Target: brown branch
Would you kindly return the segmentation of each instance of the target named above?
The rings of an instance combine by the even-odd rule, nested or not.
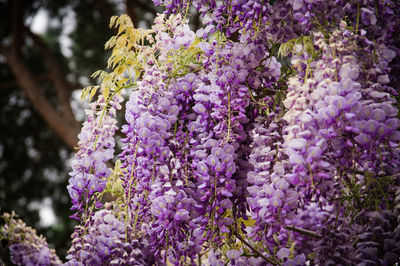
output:
[[[378,175],[372,172],[365,171],[351,168],[344,168],[344,170],[358,174],[365,176],[365,175],[370,174],[374,175],[377,178],[391,177],[395,177],[400,176],[400,173],[392,174],[394,175],[382,174]]]
[[[110,7],[110,5],[107,1],[101,0],[96,0],[96,3],[99,11],[103,19],[107,26],[109,24],[110,20],[110,19],[114,14],[113,15],[113,11]]]
[[[10,81],[0,83],[0,91],[11,89],[17,87],[19,87],[19,84],[14,80]],[[34,76],[35,81],[38,82],[46,81],[50,80],[50,78],[48,74],[42,74]]]
[[[58,60],[51,51],[47,44],[37,35],[32,32],[28,27],[24,27],[25,31],[28,35],[34,42],[35,46],[38,48],[47,64],[57,95],[57,98],[61,108],[61,113],[64,119],[65,119],[71,123],[74,123],[75,121],[70,103],[71,88],[65,77],[66,76],[59,63]]]
[[[136,5],[141,9],[144,11],[147,11],[151,13],[155,16],[157,15],[157,13],[156,9],[155,9],[151,6],[147,4],[140,1],[135,1]]]
[[[0,92],[3,91],[10,90],[8,89],[13,89],[20,86],[19,85],[18,82],[14,80],[10,81],[8,81],[0,83]],[[53,79],[52,78],[50,74],[46,73],[42,74],[40,74],[33,77],[37,83],[46,82],[52,82]],[[71,92],[75,90],[82,89],[84,86],[82,84],[76,83],[69,83],[66,85],[68,85],[70,92]]]
[[[34,107],[46,122],[72,150],[77,143],[77,136],[79,128],[79,123],[75,120],[70,103],[70,97],[72,90],[71,85],[66,81],[65,76],[58,61],[49,48],[42,39],[31,32],[29,28],[24,25],[24,0],[14,0],[12,3],[12,40],[11,45],[7,47],[0,43],[0,51],[4,56],[8,65],[16,81],[16,85],[10,82],[2,85],[9,86],[18,85],[26,95]],[[56,90],[58,101],[59,110],[50,103],[41,90],[41,82],[32,73],[26,65],[23,59],[22,54],[23,34],[26,33],[33,39],[35,45],[42,54],[49,70],[49,75]]]
[[[286,226],[285,228],[288,230],[302,234],[308,236],[315,238],[320,239],[323,237],[317,233],[316,232],[304,229],[295,227],[293,226]]]
[[[45,97],[35,79],[26,66],[22,59],[16,54],[11,52],[11,49],[0,44],[0,52],[4,55],[11,70],[15,77],[17,82],[29,99],[35,108],[48,124],[61,138],[69,147],[73,149],[76,146],[78,139],[77,140],[78,129],[76,121],[72,122],[65,119],[65,117],[60,115]]]
[[[235,232],[234,231],[234,235],[242,242],[247,246],[254,252],[259,256],[262,258],[267,262],[273,265],[277,265],[277,263],[270,258],[267,257],[262,254],[262,253],[257,250],[243,238],[237,233]]]
[[[194,13],[193,24],[195,33],[200,27],[201,25],[200,15],[202,15],[198,12],[197,11],[195,15]]]
[[[127,13],[131,19],[132,22],[135,28],[137,28],[137,18],[135,12],[135,11],[137,7],[137,1],[133,0],[125,0],[125,4]]]
[[[23,0],[14,0],[12,3],[12,30],[13,48],[12,52],[15,53],[19,53],[20,55],[20,49],[22,45],[23,22],[24,16],[24,5]]]

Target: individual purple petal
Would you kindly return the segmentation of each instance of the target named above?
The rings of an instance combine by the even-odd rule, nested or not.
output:
[[[303,138],[295,138],[297,139],[293,139],[289,141],[288,146],[289,147],[295,150],[303,150],[307,145],[307,141]]]
[[[174,218],[175,220],[180,221],[188,221],[190,218],[189,213],[190,212],[185,209],[180,209],[175,213]]]
[[[214,155],[213,156],[212,154],[208,156],[206,160],[206,162],[208,165],[213,167],[213,166],[215,167],[219,162],[218,158]]]
[[[289,183],[286,181],[284,181],[286,180],[282,178],[280,179],[275,183],[275,187],[280,190],[285,190],[289,187]]]
[[[282,206],[282,201],[281,199],[277,197],[274,197],[270,199],[269,203],[270,205],[275,207],[277,208]]]
[[[295,265],[305,265],[306,261],[306,258],[304,254],[300,254],[300,255],[295,256],[294,261]]]
[[[211,152],[214,155],[219,158],[221,158],[224,154],[224,152],[222,148],[218,147],[212,147]]]
[[[208,172],[208,168],[206,164],[207,163],[205,163],[202,161],[198,163],[197,166],[197,170],[201,173],[206,173]]]
[[[197,103],[193,108],[193,110],[197,113],[201,115],[205,114],[207,111],[207,110],[203,104],[199,103]]]
[[[235,148],[231,145],[229,144],[225,144],[227,145],[224,145],[223,149],[224,153],[229,154],[233,154],[235,152]]]
[[[363,133],[359,134],[359,135],[355,137],[355,141],[360,144],[363,145],[368,144],[370,141],[370,137],[367,135]]]
[[[195,152],[195,156],[200,159],[205,159],[208,155],[206,151],[202,149],[200,150],[196,150]]]
[[[288,258],[290,255],[290,250],[287,248],[281,248],[277,253],[277,257],[280,259]]]
[[[380,123],[375,120],[371,120],[373,119],[369,120],[365,123],[364,133],[365,132],[372,134],[375,134],[377,131],[380,125]]]
[[[227,258],[231,260],[236,259],[240,257],[241,253],[240,251],[235,249],[230,249],[232,250],[228,250],[226,254]]]
[[[304,163],[304,158],[302,156],[295,152],[291,152],[289,156],[289,159],[290,163],[298,165],[300,165]]]
[[[322,150],[318,147],[317,146],[313,146],[308,149],[307,154],[308,154],[306,160],[307,163],[311,163],[311,162],[316,160],[319,159],[322,154]]]
[[[387,127],[391,130],[395,130],[399,128],[400,126],[400,120],[396,118],[391,118],[387,120],[385,124],[386,124]]]

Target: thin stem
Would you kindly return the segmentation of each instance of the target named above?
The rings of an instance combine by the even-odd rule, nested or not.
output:
[[[256,30],[253,37],[252,38],[253,41],[256,37],[259,31],[262,17],[262,10],[261,8],[259,16]],[[264,4],[264,1],[262,1],[261,6],[265,5]]]
[[[122,90],[122,88],[118,88],[117,90],[113,92],[111,96],[107,99],[106,104],[102,111],[100,118],[99,125],[99,127],[101,127],[104,115],[111,100],[114,96]],[[98,138],[99,135],[96,135],[96,137],[94,145],[94,152],[96,149]]]
[[[270,258],[269,258],[265,256],[260,252],[257,250],[236,232],[233,232],[236,237],[243,243],[248,247],[255,253],[269,263],[273,265],[278,265],[277,263]]]
[[[168,249],[169,243],[169,239],[168,230],[166,233],[166,245],[165,256],[164,260],[166,264],[167,263]]]
[[[312,165],[308,164],[308,167],[310,175],[311,182],[312,188],[315,188],[314,179],[313,180],[313,175],[312,171],[311,166]]]
[[[226,142],[228,143],[230,138],[231,124],[231,106],[230,91],[228,91],[228,97],[227,95],[228,99],[228,127],[227,138]]]
[[[341,199],[339,202],[339,206],[338,204],[335,220],[335,229],[337,229],[338,222],[339,216],[340,208],[343,202],[342,201]]]
[[[344,170],[351,171],[352,171],[356,174],[364,175],[369,174],[374,174],[374,173],[351,168],[344,168]],[[390,177],[396,177],[400,176],[400,173],[395,173],[397,174],[389,175],[383,175],[385,174],[377,175],[373,175],[377,178]]]
[[[134,176],[135,169],[135,160],[136,160],[139,143],[139,140],[136,145],[135,153],[134,155],[134,159],[132,163],[131,170],[131,174],[129,182],[129,188],[127,201],[125,203],[125,216],[126,236],[126,240],[127,242],[128,234],[128,205],[130,201],[131,197],[132,184]],[[136,218],[135,219],[136,221]]]
[[[312,59],[308,60],[308,62],[307,66],[304,80],[304,84],[307,84],[307,81],[310,69],[311,60]]]
[[[358,0],[357,5],[357,18],[356,25],[355,36],[359,35],[358,34],[359,21],[360,15],[360,4]]]
[[[184,147],[185,151],[184,152],[185,162],[185,166],[184,170],[185,174],[185,185],[187,186],[189,185],[188,180],[188,169],[187,160],[188,162],[187,157],[187,149],[186,147],[188,143],[188,135],[186,135],[185,140]],[[172,175],[171,177],[171,186],[172,184]]]
[[[309,236],[315,238],[321,239],[323,237],[317,233],[316,232],[304,229],[295,227],[293,226],[286,226],[285,228],[290,231],[296,232],[301,234]]]

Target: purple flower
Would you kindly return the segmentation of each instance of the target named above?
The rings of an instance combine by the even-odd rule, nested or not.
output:
[[[88,229],[85,233],[84,227],[77,226],[73,235],[72,245],[68,253],[66,265],[92,264],[91,265],[109,264],[117,261],[121,264],[132,264],[126,260],[133,259],[136,263],[143,264],[155,262],[153,255],[147,253],[147,240],[143,239],[140,243],[136,240],[130,227],[120,220],[116,218],[110,210],[100,210],[90,217],[86,225]]]
[[[179,209],[175,214],[174,219],[178,221],[188,221],[190,219],[189,212],[185,209]]]
[[[370,137],[367,135],[363,133],[359,134],[359,135],[355,137],[355,141],[360,144],[363,145],[368,145],[370,142]]]
[[[201,115],[205,114],[207,111],[207,110],[204,106],[203,104],[199,103],[197,103],[193,108],[193,110],[197,113]]]
[[[61,265],[62,263],[56,254],[55,250],[49,248],[45,238],[37,235],[35,230],[28,226],[21,220],[16,218],[15,213],[9,214],[4,212],[3,216],[6,222],[0,229],[0,233],[2,236],[3,240],[8,240],[9,242],[10,260],[16,265]]]
[[[218,158],[214,155],[212,155],[212,154],[208,156],[206,160],[206,162],[209,166],[214,167],[219,163],[219,162]]]
[[[277,257],[280,259],[288,258],[290,254],[290,250],[287,248],[281,248],[277,253]]]
[[[112,172],[107,167],[106,162],[112,159],[115,145],[114,134],[117,129],[115,117],[116,109],[121,108],[119,104],[123,100],[122,96],[117,94],[108,102],[109,108],[104,114],[102,108],[106,105],[103,96],[99,96],[96,102],[90,104],[91,109],[85,110],[88,115],[88,119],[84,124],[81,132],[78,137],[80,138],[79,144],[80,150],[76,153],[72,162],[72,171],[70,174],[69,184],[67,187],[73,204],[72,209],[77,211],[72,217],[79,220],[81,215],[84,211],[84,207],[91,202],[93,193],[102,192],[105,187],[106,179]],[[100,107],[100,112],[96,109]]]
[[[375,18],[374,12],[369,9],[363,7],[362,9],[361,7],[361,15],[362,23],[366,25],[375,25],[377,21],[376,16]]]

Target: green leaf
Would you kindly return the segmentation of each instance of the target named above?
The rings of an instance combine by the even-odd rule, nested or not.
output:
[[[115,25],[116,27],[116,21],[118,18],[118,16],[112,16],[110,19],[109,27],[111,28]]]
[[[98,86],[95,86],[91,88],[89,99],[89,102],[91,102],[91,100],[96,93],[98,88]]]

